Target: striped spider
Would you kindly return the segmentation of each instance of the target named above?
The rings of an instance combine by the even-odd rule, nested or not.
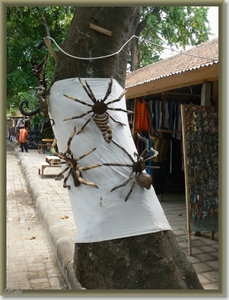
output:
[[[124,90],[118,98],[110,101],[106,103],[105,102],[109,95],[110,95],[113,82],[113,79],[111,78],[105,95],[103,99],[99,100],[96,99],[88,83],[85,80],[85,85],[80,78],[78,78],[80,83],[91,100],[94,104],[90,104],[73,97],[64,94],[64,96],[72,100],[80,103],[87,106],[91,107],[91,109],[80,115],[67,118],[64,119],[64,121],[80,118],[90,113],[92,113],[91,117],[87,120],[77,133],[78,135],[84,129],[89,122],[93,119],[98,127],[101,131],[103,135],[105,142],[110,143],[112,139],[112,132],[110,124],[108,123],[109,117],[115,122],[121,125],[127,125],[117,120],[108,113],[108,110],[122,111],[128,113],[134,113],[131,111],[125,110],[121,108],[115,108],[109,107],[109,104],[114,103],[120,101],[125,94],[127,90]]]
[[[70,185],[67,185],[66,183],[70,175],[72,175],[75,187],[79,186],[80,184],[81,183],[85,185],[92,186],[98,188],[98,186],[92,182],[88,182],[84,180],[81,176],[81,171],[83,171],[102,166],[98,164],[95,164],[87,167],[83,167],[77,162],[81,159],[96,150],[96,148],[94,148],[85,153],[77,158],[74,158],[72,152],[70,148],[72,139],[76,132],[76,127],[75,125],[72,133],[67,143],[67,149],[64,153],[55,151],[55,147],[57,143],[56,138],[54,141],[51,147],[51,152],[62,160],[65,160],[61,162],[62,164],[66,163],[67,167],[63,170],[56,176],[55,180],[60,180],[61,175],[65,173],[68,169],[69,170],[66,177],[64,179],[63,187],[66,188],[70,189]]]
[[[129,197],[132,192],[136,182],[142,187],[148,189],[146,190],[150,189],[152,182],[152,177],[147,173],[143,173],[146,167],[146,162],[150,160],[154,157],[157,156],[158,152],[152,148],[151,149],[154,153],[152,156],[148,157],[150,151],[146,148],[140,155],[138,153],[134,152],[134,156],[138,157],[136,162],[129,153],[120,145],[113,140],[114,144],[125,152],[131,160],[132,164],[107,163],[102,164],[108,166],[121,166],[128,167],[132,168],[132,170],[129,177],[124,183],[117,186],[111,189],[111,192],[121,187],[126,186],[133,178],[133,182],[131,186],[130,190],[125,199],[125,203],[127,201]]]

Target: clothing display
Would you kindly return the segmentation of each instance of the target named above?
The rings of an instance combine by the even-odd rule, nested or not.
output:
[[[167,161],[167,151],[169,147],[170,141],[170,139],[165,139],[159,138],[156,136],[151,136],[151,137],[153,144],[153,148],[158,151],[158,155],[157,156],[153,158],[153,162],[160,162]]]
[[[157,98],[153,99],[137,98],[135,101],[134,136],[135,144],[139,154],[145,149],[145,144],[137,138],[137,133],[148,140],[149,150],[152,146],[156,150],[153,140],[150,140],[149,133],[153,127],[156,131],[162,128],[167,128],[170,132],[171,140],[167,143],[169,143],[168,150],[169,148],[167,163],[168,174],[170,174],[170,178],[169,182],[171,187],[178,186],[178,187],[183,185],[183,165],[182,142],[182,136],[181,111],[180,113],[181,102],[174,99],[170,100],[159,99]],[[146,169],[147,173],[152,174],[152,169],[151,167],[153,162],[149,161]],[[156,160],[160,160],[160,156],[164,155],[159,152],[159,154]]]
[[[135,130],[135,133],[144,133],[144,132],[148,133],[150,128],[149,123],[152,122],[153,127],[157,130],[163,127],[167,128],[174,131],[180,131],[180,133],[173,133],[173,137],[180,140],[182,138],[181,131],[181,120],[180,107],[181,103],[180,102],[160,100],[151,100],[147,101],[139,99],[136,99],[135,118],[135,122],[134,126]]]

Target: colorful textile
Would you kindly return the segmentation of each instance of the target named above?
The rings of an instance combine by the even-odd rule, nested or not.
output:
[[[148,114],[147,110],[147,106],[145,101],[142,101],[139,99],[136,100],[135,118],[135,133],[139,132],[144,131],[148,132],[149,128]]]

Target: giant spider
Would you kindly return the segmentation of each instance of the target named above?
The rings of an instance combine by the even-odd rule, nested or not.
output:
[[[78,116],[69,117],[64,119],[64,121],[80,118],[90,113],[93,113],[91,117],[84,124],[77,133],[78,135],[84,129],[89,122],[93,119],[101,131],[103,135],[104,140],[108,143],[110,143],[112,139],[112,131],[110,126],[108,122],[109,118],[110,118],[115,122],[121,125],[127,125],[117,120],[113,117],[106,111],[110,110],[121,111],[128,113],[133,113],[132,111],[121,109],[123,108],[115,108],[109,107],[109,104],[114,103],[120,101],[125,94],[127,90],[124,90],[118,98],[110,101],[106,104],[105,102],[109,95],[110,95],[113,82],[113,79],[111,78],[105,95],[103,99],[99,100],[96,99],[88,83],[85,80],[85,85],[80,78],[78,78],[80,83],[86,92],[89,98],[92,100],[93,104],[90,104],[73,97],[64,94],[64,96],[72,100],[91,107],[91,109],[84,113]]]
[[[102,164],[108,166],[119,166],[130,167],[133,169],[132,170],[129,177],[124,183],[117,186],[111,189],[111,192],[121,187],[126,186],[133,178],[133,182],[129,192],[126,197],[125,202],[127,201],[131,193],[132,192],[136,182],[142,187],[148,189],[150,189],[152,182],[152,177],[147,173],[143,173],[146,167],[146,162],[150,160],[154,157],[157,156],[158,152],[152,148],[151,149],[154,153],[153,155],[147,158],[149,151],[150,150],[146,149],[139,155],[138,153],[134,152],[134,156],[136,156],[138,161],[134,161],[134,160],[128,152],[120,145],[113,140],[113,143],[125,152],[129,157],[132,162],[132,164],[107,163]]]
[[[58,157],[64,161],[60,163],[66,163],[67,167],[58,174],[55,179],[60,180],[61,175],[65,173],[68,169],[70,169],[67,175],[64,179],[63,187],[66,188],[70,189],[70,185],[65,184],[71,174],[76,188],[78,185],[79,187],[80,183],[98,188],[98,186],[92,182],[88,182],[84,180],[81,176],[81,171],[83,171],[102,166],[98,164],[95,164],[87,167],[83,167],[79,164],[78,163],[79,160],[96,150],[96,148],[94,148],[77,158],[74,158],[73,155],[72,151],[70,149],[72,139],[76,132],[76,127],[75,125],[72,133],[67,143],[67,149],[64,153],[60,152],[57,153],[55,149],[56,143],[57,143],[56,138],[54,141],[51,147],[51,152]]]

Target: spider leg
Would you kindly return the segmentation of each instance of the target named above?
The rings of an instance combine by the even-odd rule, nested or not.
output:
[[[148,157],[149,151],[147,148],[145,148],[140,155],[138,153],[134,153],[134,155],[138,157],[140,159],[141,158],[145,158],[147,155]]]
[[[62,162],[52,162],[53,165],[66,164],[66,162],[64,161],[60,161]]]
[[[63,121],[71,120],[74,119],[81,118],[86,115],[92,112],[92,110],[91,110],[87,111],[87,112],[82,114],[78,116],[70,117],[64,119]]]
[[[52,144],[51,145],[50,150],[54,155],[58,156],[58,154],[55,150],[55,146],[57,145],[57,141],[55,137],[54,140]]]
[[[78,99],[65,94],[63,94],[64,96],[72,100],[80,103],[84,105],[92,107],[93,105],[90,104],[85,102]]]
[[[105,114],[109,116],[113,121],[121,125],[127,126],[126,125],[126,124],[121,122],[117,120],[108,113],[106,112]]]
[[[113,79],[111,78],[110,77],[110,82],[108,84],[108,88],[106,93],[102,101],[103,102],[105,102],[106,98],[107,99],[111,92],[111,88],[113,83]]]
[[[133,173],[133,171],[132,171],[129,177],[124,183],[117,186],[111,189],[111,192],[121,187],[125,186],[131,181]]]
[[[64,152],[63,157],[62,159],[66,160],[66,157],[69,158],[69,156],[73,158],[74,154],[73,156],[73,153],[70,148],[68,149]]]
[[[129,157],[134,164],[135,162],[134,160],[131,156],[123,147],[113,140],[111,141],[118,147],[124,151]]]
[[[69,177],[72,172],[72,169],[70,169],[66,177],[64,178],[63,187],[66,188],[70,189],[71,188],[69,184],[68,186],[66,183]]]
[[[81,167],[80,165],[79,169],[80,171],[84,171],[95,168],[103,166],[99,164],[95,164],[87,167]]]
[[[114,108],[116,107],[112,108],[109,108],[109,107],[106,109],[111,110],[120,111],[125,112],[129,114],[134,114],[134,112],[132,111],[126,110],[119,108]]]
[[[83,130],[89,122],[93,119],[94,119],[94,118],[96,114],[93,114],[85,123],[81,128],[76,134],[77,136],[80,132],[84,131]]]
[[[95,183],[91,182],[89,182],[85,181],[82,177],[79,177],[78,179],[80,182],[81,183],[85,185],[92,186],[98,188],[98,187]]]
[[[55,180],[61,180],[60,176],[66,172],[69,168],[70,167],[67,167],[59,173],[55,178]]]
[[[124,90],[118,98],[110,101],[106,104],[109,105],[110,103],[114,103],[120,101],[127,91],[128,90]]]
[[[89,98],[94,102],[92,103],[96,103],[96,99],[90,87],[86,81],[85,80],[85,84],[84,84],[80,78],[78,78],[79,81],[81,85],[87,94]],[[86,87],[85,85],[86,84]]]
[[[132,186],[131,186],[130,190],[125,199],[125,203],[127,201],[129,197],[132,192],[136,182],[135,177],[136,179],[137,173],[134,178]]]
[[[65,152],[72,151],[70,150],[71,142],[76,132],[76,126],[74,126],[72,133],[67,142],[67,151]]]
[[[57,156],[61,159],[65,160],[65,154],[60,152],[58,154],[57,152]]]
[[[158,151],[154,150],[156,149],[151,148],[151,152],[152,151],[155,153],[151,156],[149,157],[144,161],[146,162],[150,160],[158,155]]]
[[[76,157],[76,161],[77,161],[88,155],[96,150],[96,148],[94,148],[90,150],[77,158]]]
[[[102,165],[109,166],[121,166],[128,167],[132,167],[132,165],[128,164],[123,164],[109,163],[105,163]]]

